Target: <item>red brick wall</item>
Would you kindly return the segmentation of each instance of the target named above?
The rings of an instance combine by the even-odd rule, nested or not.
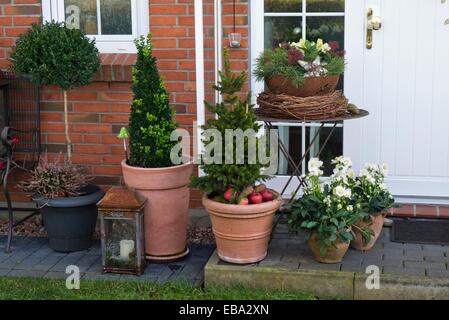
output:
[[[14,43],[14,39],[23,32],[34,22],[40,21],[41,13],[41,0],[0,0],[0,70],[5,68],[9,65],[7,58]]]
[[[116,137],[119,129],[127,124],[132,95],[130,88],[132,57],[121,55],[102,55],[103,66],[92,85],[69,92],[69,115],[71,137],[74,143],[73,162],[87,166],[89,173],[95,176],[95,182],[103,186],[122,184],[120,163],[123,152],[121,143]],[[182,126],[192,131],[192,125],[196,117],[195,29],[194,12],[194,0],[150,0],[149,4],[150,12],[150,30],[153,36],[154,54],[158,59],[159,68],[166,81],[166,86],[170,94],[170,100],[176,111],[176,120]],[[7,59],[15,38],[34,22],[38,22],[41,15],[41,0],[0,0],[0,69],[5,69],[9,64]],[[42,90],[42,105],[41,122],[43,150],[53,153],[65,152],[63,128],[63,105],[61,91],[53,86]],[[214,93],[211,87],[214,80],[214,0],[204,0],[204,27],[205,71],[206,95],[207,100],[213,103]],[[231,50],[232,67],[237,70],[248,69],[248,5],[246,0],[238,0],[236,7],[237,32],[241,32],[243,36],[242,47]],[[232,0],[223,0],[223,10],[224,46],[228,46],[227,34],[233,30],[233,11]],[[191,207],[201,207],[201,194],[193,189]],[[12,197],[17,201],[28,199],[16,189]]]

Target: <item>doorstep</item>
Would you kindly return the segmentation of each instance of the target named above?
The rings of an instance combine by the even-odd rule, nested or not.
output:
[[[390,241],[390,228],[384,229],[375,247],[370,252],[361,252],[350,249],[341,264],[322,264],[315,261],[302,237],[288,235],[287,225],[278,224],[271,240],[267,258],[263,261],[255,264],[240,266],[227,263],[220,261],[216,253],[211,256],[205,268],[205,286],[218,286],[241,285],[256,288],[299,291],[311,293],[322,299],[449,299],[449,246],[396,243]],[[368,290],[365,285],[368,275],[365,273],[367,266],[378,266],[380,273],[380,289]]]

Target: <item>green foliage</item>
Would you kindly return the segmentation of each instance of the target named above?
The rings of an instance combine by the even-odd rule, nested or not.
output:
[[[304,81],[304,76],[305,72],[303,68],[299,67],[299,65],[292,65],[288,63],[288,53],[286,49],[280,48],[273,49],[269,49],[264,51],[262,55],[257,58],[254,73],[255,76],[258,81],[262,81],[266,78],[269,78],[278,75],[284,76],[287,79],[292,82],[293,85],[299,87]]]
[[[98,55],[98,51],[95,45],[95,41],[89,39],[79,30],[66,28],[64,23],[48,22],[43,25],[37,24],[33,24],[29,31],[23,34],[18,38],[11,57],[13,64],[13,68],[15,72],[29,75],[34,83],[41,85],[55,85],[65,90],[67,90],[88,84],[100,65],[100,61]]]
[[[314,76],[339,75],[343,73],[345,68],[344,51],[340,49],[338,42],[332,41],[328,43],[324,43],[322,39],[319,39],[315,42],[304,40],[300,40],[300,42],[284,43],[280,44],[278,48],[270,49],[265,50],[257,59],[254,74],[257,80],[261,81],[274,76],[282,76],[291,82],[294,86],[298,87],[302,85],[305,77]]]
[[[138,52],[138,58],[133,70],[133,87],[134,97],[130,116],[129,129],[129,135],[130,155],[129,164],[136,167],[151,168],[168,167],[172,165],[170,156],[172,148],[177,144],[170,140],[171,133],[177,128],[174,119],[174,113],[169,104],[169,97],[158,71],[156,62],[156,58],[152,56],[151,35],[147,37],[139,37],[135,42]]]
[[[254,105],[250,104],[251,95],[249,92],[246,99],[242,100],[237,94],[242,88],[246,80],[247,76],[244,71],[237,75],[231,72],[229,62],[228,52],[225,50],[225,58],[224,71],[220,73],[221,80],[215,89],[226,96],[223,102],[212,105],[205,102],[207,108],[211,113],[215,113],[218,117],[209,119],[203,127],[204,130],[213,129],[217,130],[220,134],[222,138],[222,163],[202,163],[201,168],[206,175],[201,177],[192,177],[191,182],[191,186],[199,189],[207,194],[219,198],[230,186],[239,193],[243,191],[246,187],[254,185],[256,181],[261,181],[268,178],[261,174],[262,166],[256,158],[256,163],[250,164],[248,151],[251,139],[258,144],[259,140],[256,135],[260,128],[254,110]],[[244,132],[249,129],[253,133],[246,136],[244,141],[243,155],[237,155],[236,139],[225,139],[227,130],[236,130],[240,129]],[[206,149],[216,143],[213,139],[208,139],[204,138],[203,141]],[[237,156],[243,157],[242,165],[238,163]],[[224,151],[228,149],[233,149],[232,156]]]
[[[354,175],[350,168],[350,162],[346,159],[342,158],[338,158],[333,161],[335,165],[334,175],[330,177],[329,181],[323,185],[320,180],[323,173],[322,169],[323,162],[315,158],[310,160],[309,165],[309,172],[306,176],[307,185],[304,189],[304,195],[286,207],[291,213],[289,220],[290,227],[293,232],[297,233],[301,231],[304,232],[307,240],[315,233],[320,250],[320,255],[325,256],[328,250],[338,242],[350,242],[353,238],[352,228],[357,228],[356,224],[362,217],[360,207],[357,202],[355,195],[351,192],[351,188],[355,182]],[[363,234],[366,230],[360,230]]]

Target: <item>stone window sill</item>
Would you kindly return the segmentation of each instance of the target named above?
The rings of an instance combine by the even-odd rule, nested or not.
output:
[[[93,81],[100,82],[132,82],[132,68],[136,62],[137,56],[136,54],[116,53],[111,53],[109,54],[100,54],[101,63],[101,67],[94,77]]]

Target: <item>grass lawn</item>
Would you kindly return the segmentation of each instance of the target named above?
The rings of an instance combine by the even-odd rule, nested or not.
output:
[[[0,300],[184,300],[293,300],[308,300],[313,299],[313,295],[301,293],[290,293],[278,291],[271,291],[257,290],[242,288],[210,288],[206,290],[195,288],[186,284],[173,283],[162,285],[148,282],[124,281],[112,281],[102,280],[98,281],[90,280],[81,280],[80,290],[68,290],[65,286],[65,280],[53,279],[25,278],[10,278],[0,277]]]

